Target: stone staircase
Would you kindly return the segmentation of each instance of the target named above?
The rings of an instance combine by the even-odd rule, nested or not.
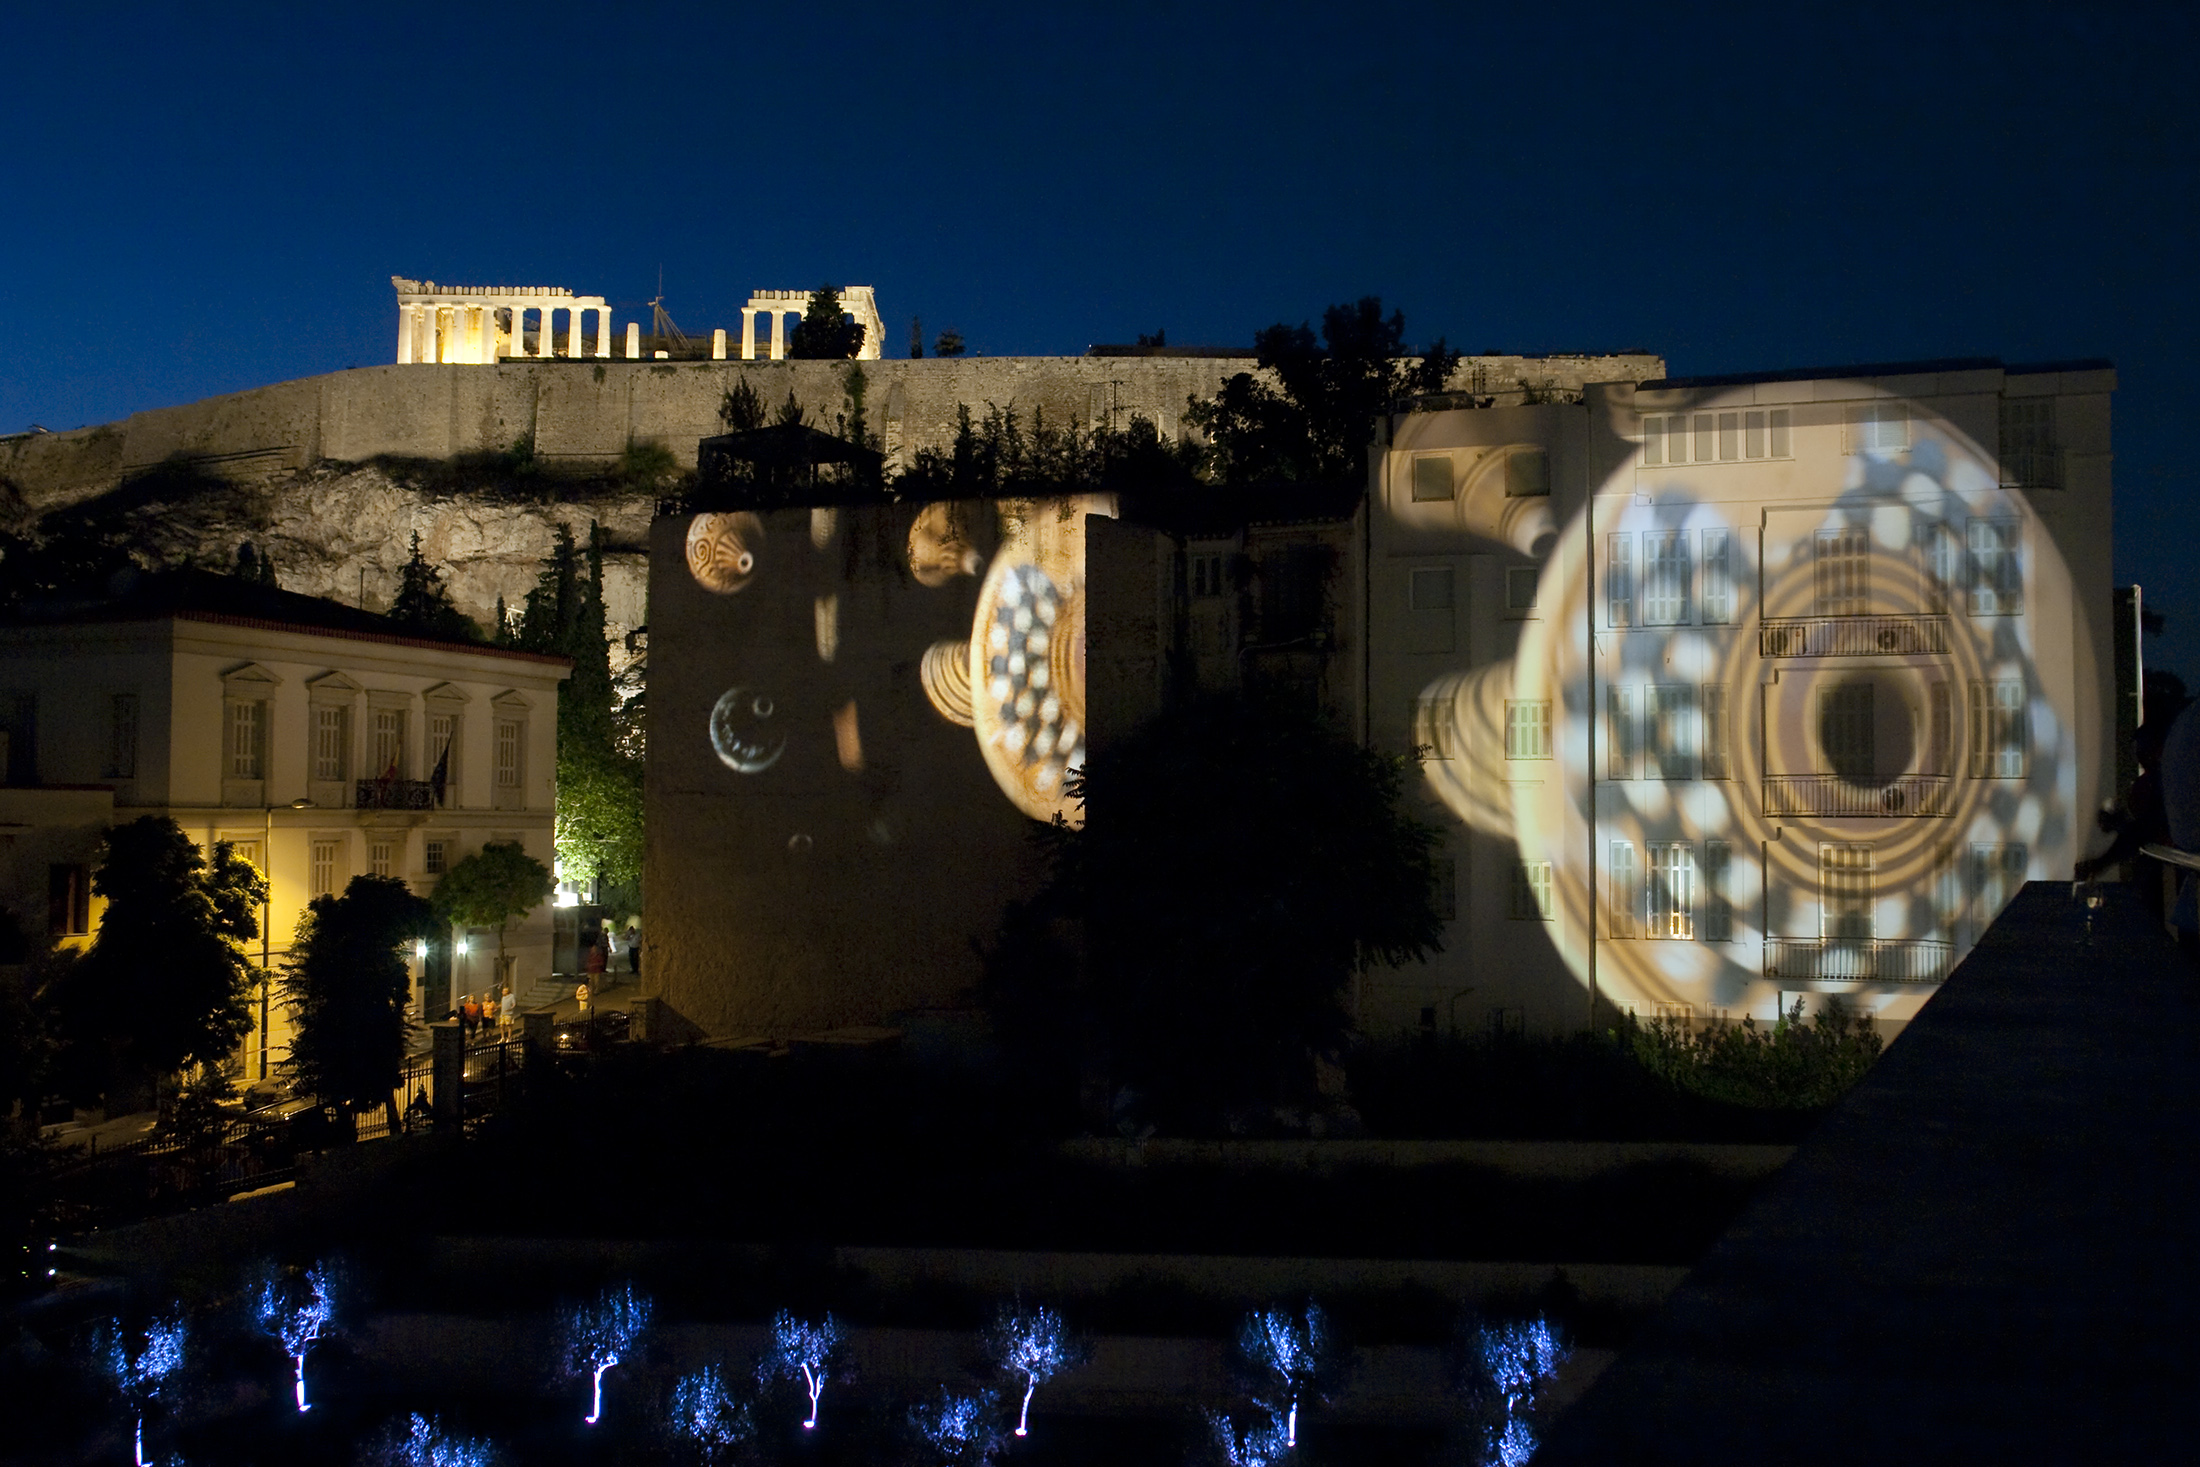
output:
[[[518,1008],[523,1013],[551,1007],[574,997],[578,980],[570,977],[553,976],[536,980],[518,994]]]

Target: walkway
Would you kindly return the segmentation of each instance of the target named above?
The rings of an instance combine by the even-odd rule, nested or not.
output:
[[[2111,886],[2090,948],[2067,884],[2031,883],[1863,1082],[1823,1123],[1596,1385],[1553,1427],[1536,1467],[1624,1463],[2040,1463],[2177,1461],[2192,1449],[2191,1398],[2200,1373],[2200,982],[2126,888]]]

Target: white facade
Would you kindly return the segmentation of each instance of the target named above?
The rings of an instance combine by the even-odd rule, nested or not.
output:
[[[1591,997],[1648,1018],[1769,1018],[1779,1005],[1832,992],[1892,1023],[1911,1016],[2024,879],[2068,879],[2112,783],[2109,395],[2115,383],[2104,363],[2029,370],[1966,362],[1873,375],[1684,380],[1589,388],[1581,402],[1402,416],[1376,457],[1370,537],[1370,738],[1418,757],[1427,807],[1444,826],[1456,911],[1445,953],[1417,969],[1371,979],[1362,1010],[1369,1028],[1500,1024],[1563,1031],[1588,1018]]]
[[[116,823],[151,813],[171,817],[203,847],[227,839],[268,875],[272,890],[262,942],[252,958],[279,967],[307,902],[361,874],[395,875],[425,897],[448,866],[490,841],[516,841],[548,867],[553,861],[557,689],[569,666],[560,658],[189,612],[153,620],[0,626],[0,706],[9,711],[10,785],[109,790]],[[509,928],[504,940],[519,987],[551,973],[552,924],[548,904]],[[262,1079],[281,1057],[288,1029],[279,1003],[261,1000],[245,1053],[247,1078]],[[496,979],[494,929],[461,934],[450,978],[455,992],[485,989]],[[13,872],[7,897],[28,933],[49,930],[41,872]]]

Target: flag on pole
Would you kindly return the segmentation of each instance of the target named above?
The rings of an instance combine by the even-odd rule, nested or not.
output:
[[[444,804],[448,778],[450,741],[447,740],[434,767],[430,781],[435,805],[439,808]]]

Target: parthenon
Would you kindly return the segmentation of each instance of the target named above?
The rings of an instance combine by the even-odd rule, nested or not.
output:
[[[569,289],[543,286],[438,287],[437,283],[391,276],[400,311],[396,363],[491,363],[502,357],[611,357],[611,309],[601,296],[576,297]],[[584,318],[592,313],[596,317],[594,335],[584,340]],[[564,345],[559,346],[557,315],[565,312]],[[536,317],[531,332],[528,322],[530,312]]]

